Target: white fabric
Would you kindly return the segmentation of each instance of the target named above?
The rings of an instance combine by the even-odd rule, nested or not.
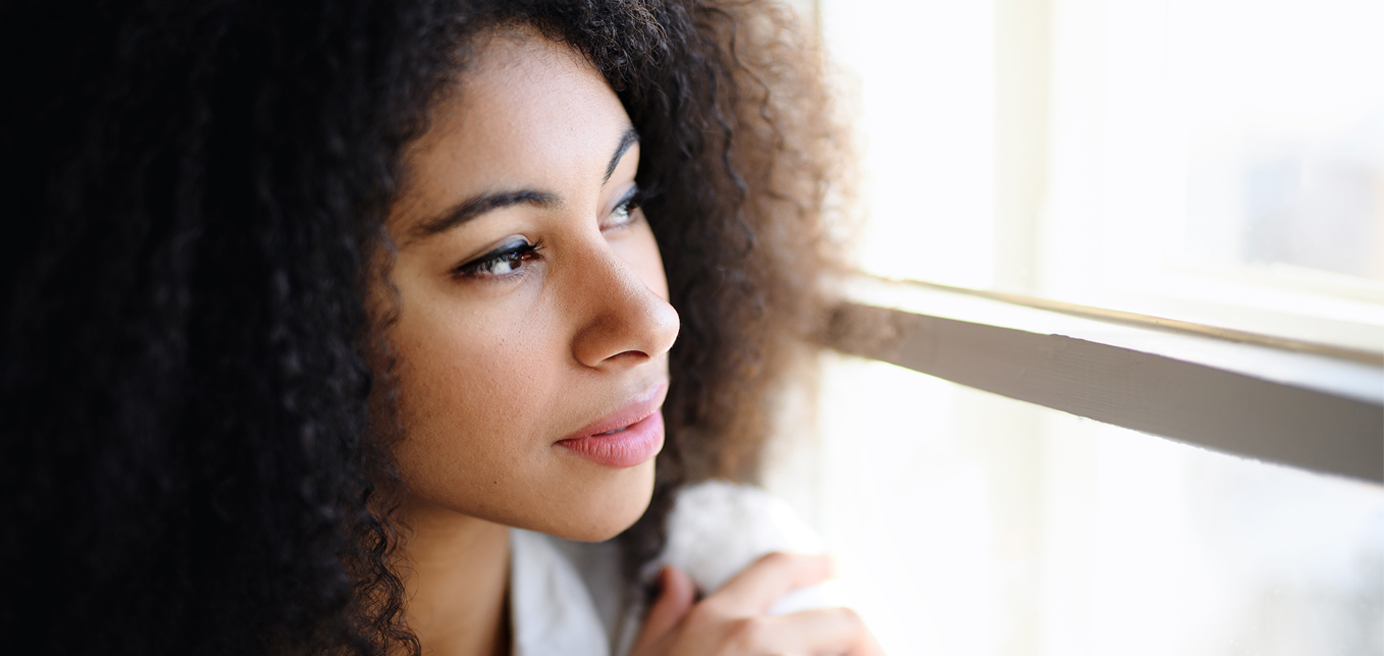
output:
[[[564,557],[546,535],[515,529],[511,533],[511,605],[515,656],[538,656],[546,654],[565,654],[573,656],[611,656],[610,641],[591,595],[572,562]]]
[[[511,529],[511,612],[515,656],[622,656],[627,653],[642,623],[644,608],[630,597],[630,589],[621,578],[618,547],[612,543],[577,543],[519,529]],[[722,482],[711,482],[689,487],[680,493],[668,521],[668,548],[644,573],[651,577],[665,563],[685,570],[702,591],[709,594],[762,555],[773,551],[820,552],[821,543],[784,503],[756,488]],[[770,612],[780,613],[834,605],[826,588],[818,586],[789,593]]]

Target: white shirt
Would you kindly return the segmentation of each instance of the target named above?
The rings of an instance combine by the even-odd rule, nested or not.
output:
[[[614,543],[578,543],[520,529],[511,529],[510,605],[514,639],[514,656],[625,656],[641,628],[645,608],[621,575],[619,547]],[[649,578],[667,563],[685,570],[700,589],[709,594],[762,555],[775,551],[821,552],[820,542],[783,502],[756,488],[722,482],[707,482],[683,489],[668,520],[668,543],[660,557],[644,571]],[[822,587],[791,592],[770,610],[771,615],[833,605]]]

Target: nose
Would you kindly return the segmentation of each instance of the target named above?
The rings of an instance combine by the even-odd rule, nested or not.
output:
[[[666,299],[666,280],[655,246],[651,261],[626,261],[609,248],[601,249],[581,267],[585,272],[576,283],[575,294],[583,299],[581,317],[572,344],[573,357],[582,365],[596,369],[635,366],[656,358],[667,352],[675,341],[680,325],[677,313]]]

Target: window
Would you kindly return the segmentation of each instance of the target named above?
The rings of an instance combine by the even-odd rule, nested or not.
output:
[[[1045,296],[1382,353],[1384,344],[1384,160],[1384,87],[1370,82],[1384,56],[1384,42],[1375,36],[1384,26],[1384,5],[1366,0],[1251,2],[1240,0],[1123,0],[1053,4],[1049,49],[1046,190],[1037,222],[1041,245],[1036,248],[1039,277],[1027,291]]]
[[[785,405],[798,422],[776,441],[765,480],[833,543],[856,587],[857,602],[891,654],[1384,654],[1384,248],[1384,87],[1372,81],[1384,56],[1384,9],[1376,1],[1100,0],[966,2],[822,0],[811,8],[856,111],[865,154],[868,230],[858,251],[863,272],[917,283],[854,282],[815,381],[805,381]]]

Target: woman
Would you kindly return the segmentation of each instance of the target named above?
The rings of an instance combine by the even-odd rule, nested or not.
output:
[[[5,541],[4,628],[32,651],[59,653],[504,653],[531,623],[528,606],[506,603],[529,560],[507,525],[585,542],[617,538],[626,589],[660,550],[676,491],[691,480],[752,474],[773,383],[814,314],[815,278],[824,261],[819,222],[832,143],[816,72],[777,8],[755,4],[527,2],[182,2],[55,6],[57,2],[11,3],[0,10],[8,102],[3,145],[10,237],[5,243],[4,482],[15,507]],[[778,594],[824,577],[822,560],[781,555],[759,562],[698,603],[686,575],[665,568],[631,653],[874,653],[873,642],[850,613],[832,609],[764,619]]]

